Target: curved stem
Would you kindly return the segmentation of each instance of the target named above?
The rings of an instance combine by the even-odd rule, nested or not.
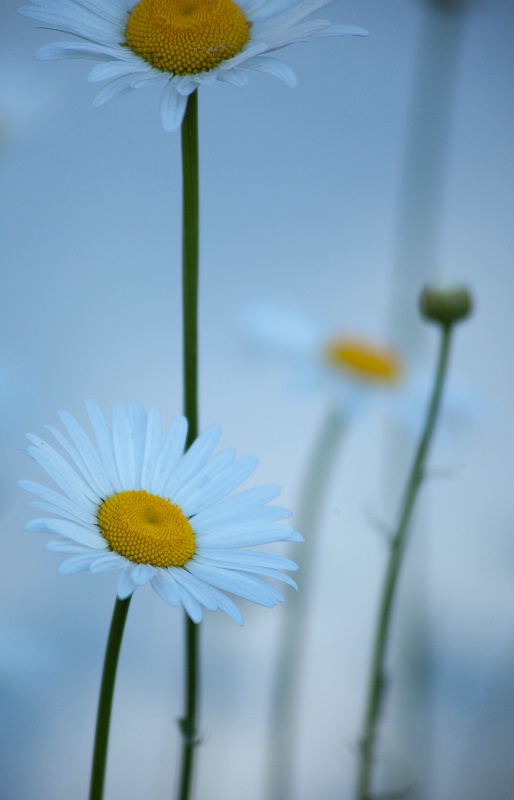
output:
[[[378,720],[381,709],[385,684],[384,675],[384,662],[390,628],[393,603],[398,581],[398,577],[407,540],[411,516],[420,486],[423,480],[426,459],[437,419],[447,367],[452,326],[442,326],[442,336],[435,380],[424,428],[410,473],[402,506],[398,527],[390,543],[390,554],[383,586],[372,658],[367,702],[360,744],[359,772],[356,797],[360,800],[371,800],[370,790]]]
[[[105,656],[98,708],[90,786],[89,800],[102,800],[103,796],[110,724],[113,695],[119,654],[127,615],[131,599],[131,596],[123,600],[116,598],[108,639]]]
[[[187,449],[198,436],[198,286],[199,264],[199,175],[198,152],[198,100],[196,91],[189,96],[181,131],[183,185],[182,266],[183,336],[184,413],[188,421]],[[182,736],[182,747],[180,773],[177,800],[189,800],[191,794],[195,752],[198,741],[197,729],[199,670],[199,627],[186,614],[185,625],[185,662],[184,714],[179,724]]]

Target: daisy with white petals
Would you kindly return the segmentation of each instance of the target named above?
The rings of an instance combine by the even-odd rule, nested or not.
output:
[[[81,40],[48,44],[37,52],[40,59],[81,58],[102,61],[89,74],[89,81],[109,81],[96,98],[95,105],[99,106],[121,95],[153,83],[162,83],[161,117],[164,130],[175,131],[182,122],[188,96],[202,85],[209,85],[218,80],[240,86],[247,84],[249,71],[260,71],[274,75],[293,88],[296,82],[295,75],[289,67],[269,54],[290,44],[322,37],[344,35],[366,35],[366,31],[352,26],[333,25],[322,19],[305,19],[334,0],[297,0],[286,7],[277,0],[110,0],[32,0],[32,5],[19,9],[19,13],[37,20],[43,27],[75,35]]]
[[[26,450],[59,486],[60,492],[31,481],[20,481],[20,487],[42,498],[30,505],[54,516],[32,520],[25,528],[30,531],[56,534],[60,539],[47,543],[47,550],[69,554],[60,568],[60,573],[119,571],[118,598],[128,598],[136,588],[149,583],[160,597],[172,605],[182,605],[194,623],[202,620],[203,609],[222,610],[242,625],[242,615],[225,591],[270,608],[284,597],[257,575],[297,585],[280,570],[296,570],[296,564],[282,556],[243,548],[280,541],[302,541],[302,537],[291,528],[277,522],[291,516],[286,508],[266,505],[280,493],[277,486],[263,486],[227,496],[251,474],[258,463],[253,456],[236,460],[233,449],[225,449],[212,456],[221,434],[218,426],[211,426],[201,434],[184,454],[187,426],[185,417],[177,416],[163,439],[160,409],[152,408],[148,416],[141,405],[132,402],[127,412],[117,405],[113,408],[111,429],[96,404],[86,403],[95,443],[69,413],[59,412],[68,436],[53,427],[46,426],[70,458],[66,458],[38,436],[28,435],[31,445]]]
[[[295,385],[298,389],[324,392],[330,399],[332,407],[337,408],[345,419],[361,414],[370,404],[379,400],[382,405],[398,410],[410,389],[410,383],[405,381],[406,369],[399,351],[374,340],[354,334],[335,334],[328,327],[325,321],[285,305],[253,301],[246,304],[238,313],[238,321],[249,343],[257,354],[281,356],[294,369]]]

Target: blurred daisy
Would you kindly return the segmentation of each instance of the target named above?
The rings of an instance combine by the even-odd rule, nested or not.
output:
[[[96,98],[95,105],[99,106],[121,95],[153,83],[164,83],[161,99],[161,117],[164,130],[173,131],[180,126],[185,110],[187,97],[201,85],[209,85],[218,80],[241,86],[246,84],[249,70],[273,74],[292,87],[296,81],[292,69],[268,54],[293,43],[334,35],[367,35],[361,28],[329,24],[326,20],[305,19],[334,0],[298,0],[285,6],[278,0],[143,0],[135,3],[131,0],[32,0],[33,5],[19,9],[19,13],[41,22],[43,27],[76,35],[81,40],[49,44],[37,52],[40,59],[83,58],[104,61],[90,72],[89,81],[110,81]]]
[[[239,323],[255,354],[282,357],[293,368],[295,389],[321,392],[328,396],[332,408],[340,413],[345,420],[361,414],[377,403],[400,419],[416,434],[425,419],[426,405],[433,379],[431,371],[405,363],[402,353],[397,348],[354,334],[334,334],[323,321],[286,306],[252,302],[243,307],[239,315]],[[458,438],[483,425],[490,414],[487,400],[472,388],[449,381],[445,388],[443,403],[443,425],[439,426],[437,437],[449,439]]]
[[[240,323],[254,351],[261,354],[281,356],[290,363],[295,373],[295,384],[301,389],[322,391],[329,395],[333,404],[341,409],[345,415],[362,409],[372,397],[380,396],[386,403],[404,382],[405,370],[400,353],[393,348],[353,334],[348,335],[332,334],[323,323],[297,311],[279,305],[251,303],[241,310]]]
[[[71,556],[60,565],[60,573],[120,571],[117,594],[121,600],[131,595],[136,588],[150,583],[157,594],[171,605],[182,605],[194,622],[202,620],[203,609],[222,610],[242,625],[242,614],[224,592],[229,592],[269,608],[284,599],[276,589],[254,575],[277,579],[297,587],[281,570],[296,570],[296,563],[278,555],[241,549],[279,541],[302,541],[300,534],[277,522],[290,516],[286,508],[265,505],[280,493],[276,485],[254,488],[226,497],[252,473],[258,463],[253,456],[235,460],[234,450],[225,449],[212,456],[221,434],[215,425],[204,431],[184,454],[187,426],[185,417],[176,417],[163,441],[160,409],[152,408],[148,416],[141,405],[132,402],[127,412],[117,405],[113,408],[111,429],[96,404],[86,403],[96,447],[76,420],[65,411],[59,414],[68,436],[50,426],[46,427],[68,455],[73,465],[41,438],[28,434],[31,444],[27,451],[58,485],[60,492],[31,481],[21,481],[19,486],[42,499],[29,505],[55,516],[32,520],[25,530],[59,535],[59,539],[48,543],[46,549]]]

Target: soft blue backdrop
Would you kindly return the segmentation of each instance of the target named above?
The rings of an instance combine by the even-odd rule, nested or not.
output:
[[[465,435],[440,442],[432,457],[439,479],[430,481],[402,587],[392,659],[393,675],[381,758],[395,765],[392,780],[420,779],[419,796],[432,800],[510,800],[514,790],[512,758],[514,621],[513,251],[514,11],[511,0],[467,1],[449,39],[435,37],[437,48],[456,45],[456,72],[447,74],[451,99],[442,184],[424,154],[411,160],[419,195],[405,198],[405,168],[412,115],[427,107],[415,78],[428,4],[420,0],[347,0],[320,13],[333,21],[364,26],[371,36],[298,44],[281,55],[298,73],[299,87],[292,91],[271,77],[255,74],[244,90],[219,84],[200,93],[202,249],[201,306],[201,422],[222,424],[224,444],[261,458],[253,483],[279,482],[285,503],[294,508],[304,465],[324,412],[325,397],[295,395],[288,365],[249,358],[234,318],[248,298],[300,306],[333,328],[393,340],[422,368],[430,367],[436,332],[422,327],[413,312],[421,285],[441,274],[471,286],[477,313],[458,331],[451,373],[482,404]],[[0,649],[2,796],[11,800],[85,798],[100,667],[114,594],[114,575],[59,577],[57,557],[44,552],[42,537],[24,533],[28,498],[14,486],[17,478],[43,478],[22,451],[25,432],[43,433],[43,424],[57,424],[56,409],[65,408],[84,421],[83,398],[94,398],[107,411],[113,402],[160,404],[168,420],[181,410],[180,321],[180,136],[162,133],[155,90],[138,91],[99,110],[91,106],[98,87],[86,83],[88,63],[34,61],[33,54],[40,45],[60,38],[15,15],[15,1],[2,0],[0,11],[0,262],[2,271],[0,329],[1,472]],[[396,504],[411,443],[398,432],[389,433],[378,408],[350,433],[328,490],[318,564],[318,589],[310,620],[312,638],[303,694],[297,800],[350,798],[376,599],[385,550],[369,521],[370,511],[391,520]],[[269,679],[286,606],[276,611],[244,606],[245,628],[212,614],[204,622],[204,698],[198,798],[262,799]],[[140,591],[131,610],[119,677],[107,797],[165,800],[175,768],[180,693],[182,617],[149,591]],[[401,262],[407,212],[428,197],[436,212],[429,246],[407,265]],[[446,76],[435,73],[431,83],[436,101]],[[420,153],[430,153],[430,123]]]

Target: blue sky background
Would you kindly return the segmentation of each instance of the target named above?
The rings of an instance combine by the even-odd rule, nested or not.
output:
[[[224,444],[261,459],[252,483],[280,482],[283,502],[294,509],[303,470],[327,404],[326,395],[296,392],[288,363],[250,357],[235,317],[250,299],[300,308],[334,332],[351,332],[395,343],[415,370],[428,370],[435,354],[436,332],[418,321],[415,309],[421,286],[442,276],[471,286],[476,302],[474,317],[457,331],[451,375],[474,412],[458,436],[441,436],[431,462],[439,477],[427,484],[402,584],[391,661],[393,680],[383,733],[381,762],[395,765],[383,781],[419,781],[419,798],[446,800],[513,797],[514,773],[507,745],[513,735],[514,549],[513,311],[514,9],[510,0],[463,1],[460,16],[433,33],[436,51],[426,95],[417,78],[420,48],[431,19],[422,0],[338,2],[319,16],[367,28],[369,38],[328,39],[289,48],[279,56],[294,68],[299,78],[295,91],[257,72],[243,90],[220,84],[200,92],[201,172],[201,422],[222,424]],[[0,332],[2,558],[0,562],[0,677],[3,786],[10,800],[50,796],[56,800],[85,797],[100,667],[114,594],[114,575],[60,577],[57,557],[44,552],[42,538],[22,531],[32,513],[15,480],[43,477],[22,452],[25,432],[41,433],[63,407],[85,422],[83,398],[94,398],[108,412],[113,402],[159,404],[168,420],[181,410],[180,319],[180,136],[161,131],[157,91],[143,89],[97,110],[91,106],[98,87],[86,83],[88,63],[34,61],[37,47],[64,37],[37,29],[14,13],[20,3],[4,0],[0,9],[0,254],[2,269]],[[305,671],[297,799],[351,797],[371,635],[385,551],[368,512],[393,520],[412,440],[376,406],[347,435],[327,491],[310,624],[309,660]],[[205,683],[198,797],[262,799],[269,689],[274,654],[291,596],[282,609],[244,607],[245,628],[212,614],[203,623]],[[181,614],[147,591],[140,592],[133,604],[123,651],[114,721],[108,797],[168,798],[176,750],[175,718],[180,714]],[[437,106],[446,89],[450,102],[441,160],[431,113],[409,163],[413,115]],[[410,259],[405,225],[422,220]],[[454,46],[456,71],[438,69]],[[409,173],[419,191],[406,197]]]

